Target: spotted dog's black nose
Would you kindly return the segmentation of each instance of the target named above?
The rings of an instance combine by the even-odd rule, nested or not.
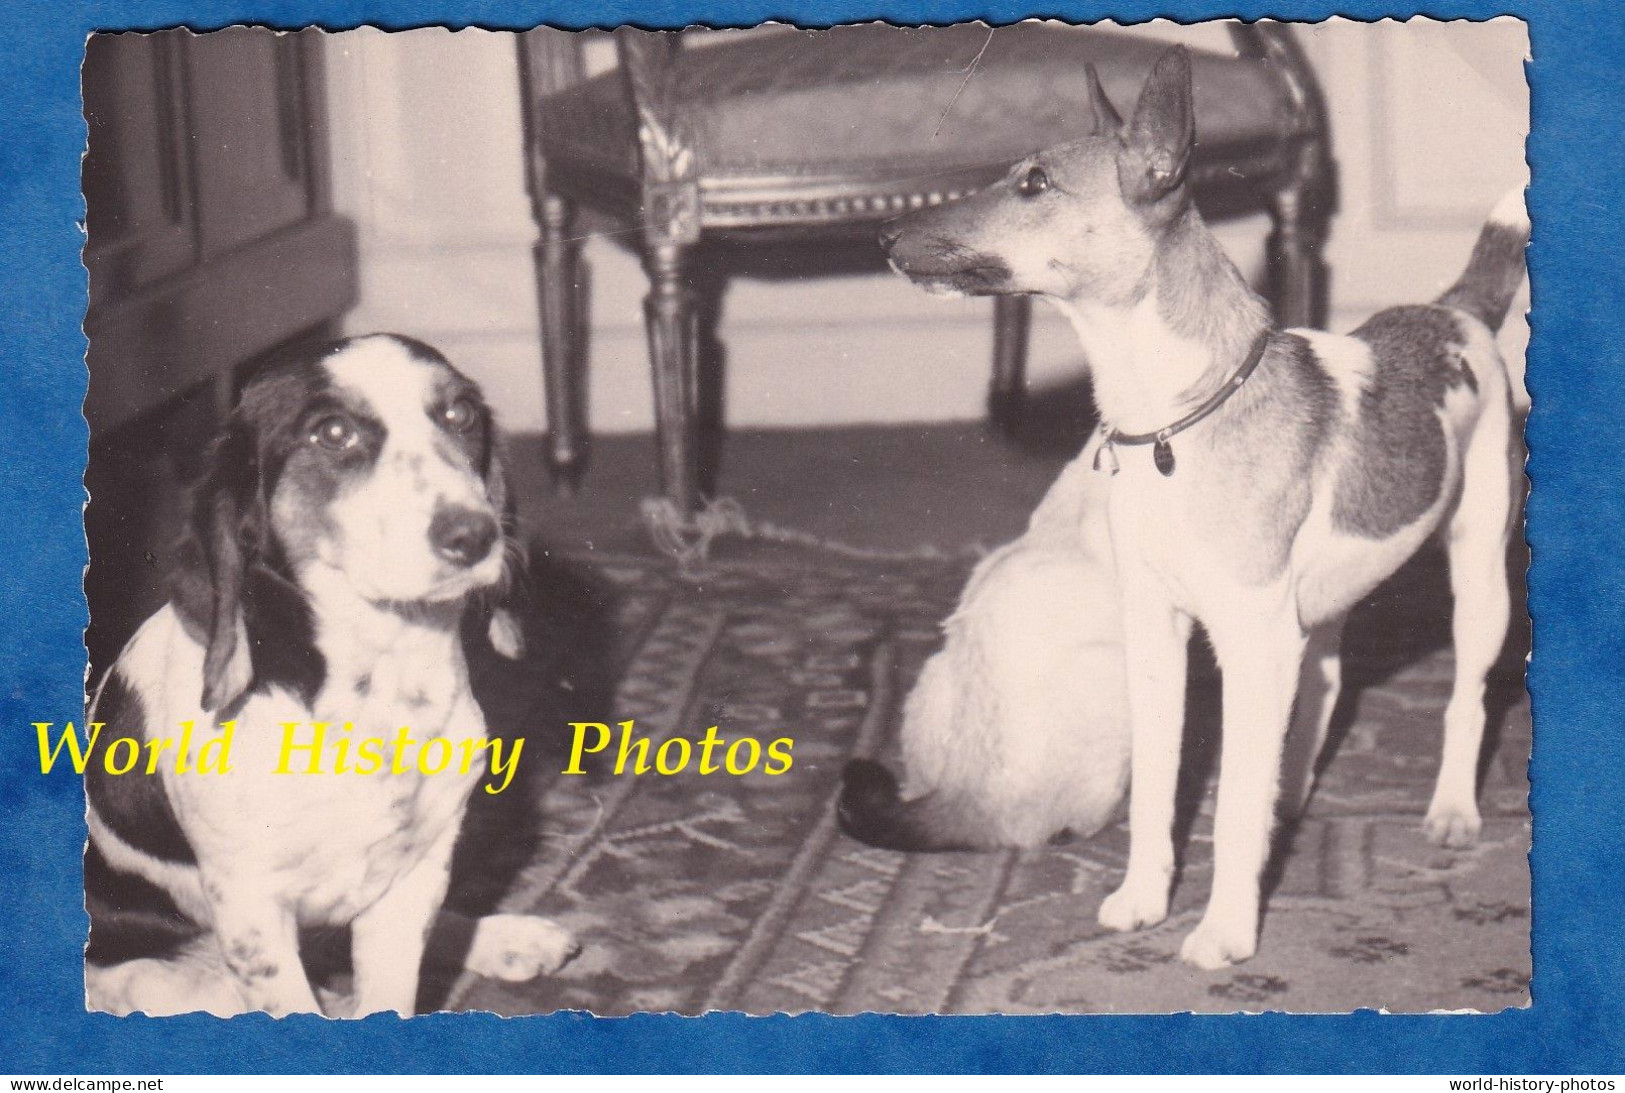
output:
[[[895,245],[904,230],[898,219],[884,222],[879,228],[877,236],[879,244],[883,251],[889,253]]]
[[[488,514],[464,507],[447,507],[437,510],[431,522],[429,537],[432,548],[441,558],[459,566],[470,566],[484,559],[501,531],[497,521]]]

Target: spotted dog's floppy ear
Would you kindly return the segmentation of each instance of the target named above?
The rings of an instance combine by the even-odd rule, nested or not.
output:
[[[522,625],[511,607],[514,583],[524,579],[525,574],[512,572],[515,563],[523,559],[523,547],[517,536],[517,505],[507,473],[500,441],[493,430],[488,445],[488,452],[483,474],[488,494],[494,507],[501,515],[503,549],[507,552],[504,586],[494,596],[487,631],[488,639],[495,650],[509,660],[520,660],[525,654],[525,642]]]
[[[505,658],[511,660],[521,660],[525,652],[525,642],[522,626],[513,612],[506,604],[498,604],[492,610],[487,633],[488,639],[495,650]]]
[[[226,712],[238,703],[253,683],[253,663],[243,604],[246,576],[266,545],[268,510],[259,455],[249,427],[237,416],[209,455],[207,471],[193,493],[191,520],[178,549],[173,598],[185,628],[205,649],[201,706],[206,712]]]

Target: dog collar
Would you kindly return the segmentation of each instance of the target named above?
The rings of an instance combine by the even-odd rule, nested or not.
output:
[[[1119,444],[1132,446],[1152,444],[1154,464],[1163,477],[1171,476],[1176,466],[1169,439],[1209,416],[1243,385],[1256,369],[1266,350],[1273,328],[1266,328],[1255,339],[1244,362],[1218,390],[1199,406],[1168,426],[1149,433],[1127,434],[1110,427],[1094,461],[1094,470],[1108,469],[1114,476],[1119,469],[1113,448]]]

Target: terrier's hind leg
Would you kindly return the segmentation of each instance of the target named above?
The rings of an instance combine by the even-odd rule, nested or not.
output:
[[[1292,726],[1287,743],[1282,773],[1281,813],[1284,820],[1295,817],[1306,805],[1314,784],[1316,769],[1341,691],[1341,644],[1346,615],[1317,626],[1310,631],[1299,675]]]
[[[1430,842],[1451,847],[1470,846],[1478,837],[1481,822],[1476,800],[1476,778],[1486,714],[1484,704],[1487,675],[1501,652],[1508,626],[1510,602],[1505,552],[1512,508],[1512,463],[1508,449],[1508,413],[1503,401],[1486,408],[1464,456],[1464,482],[1461,499],[1448,527],[1448,555],[1454,603],[1452,626],[1455,660],[1455,682],[1444,720],[1444,738],[1439,777],[1424,823]]]

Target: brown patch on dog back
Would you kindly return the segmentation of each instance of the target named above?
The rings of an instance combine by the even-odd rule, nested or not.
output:
[[[1425,304],[1387,309],[1371,319],[1351,335],[1369,345],[1373,362],[1370,382],[1359,398],[1357,418],[1348,430],[1354,452],[1335,484],[1332,519],[1337,530],[1369,539],[1385,539],[1417,520],[1437,502],[1443,487],[1447,458],[1445,427],[1439,412],[1450,389],[1477,385],[1462,355],[1463,337],[1456,318],[1444,308]]]

